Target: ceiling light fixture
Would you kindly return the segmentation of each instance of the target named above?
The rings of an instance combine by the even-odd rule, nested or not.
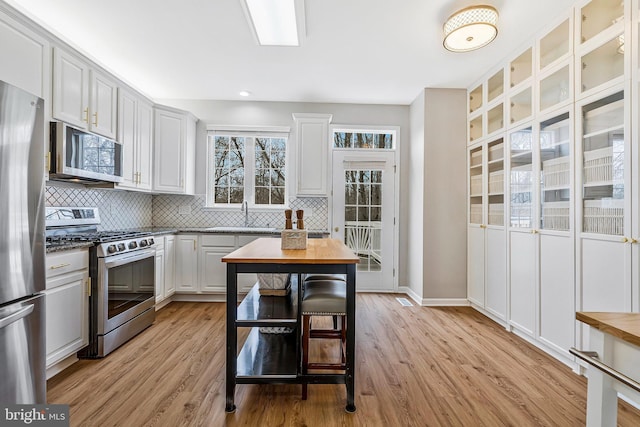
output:
[[[449,17],[444,25],[444,39],[443,44],[446,49],[453,52],[466,52],[480,48],[488,44],[496,38],[498,30],[497,25],[498,12],[494,7],[486,5],[481,5],[477,6],[472,6],[461,10]]]
[[[256,38],[260,45],[274,46],[299,46],[301,37],[304,33],[304,15],[303,0],[241,0],[245,13]]]
[[[239,95],[243,97],[247,97],[251,95],[252,94],[248,91],[244,90],[239,92]]]

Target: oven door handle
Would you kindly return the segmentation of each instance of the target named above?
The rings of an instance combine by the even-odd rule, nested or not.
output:
[[[104,264],[107,269],[112,268],[137,261],[152,257],[155,257],[156,252],[155,249],[149,249],[145,250],[137,251],[132,254],[124,254],[120,256],[109,257],[104,259]]]

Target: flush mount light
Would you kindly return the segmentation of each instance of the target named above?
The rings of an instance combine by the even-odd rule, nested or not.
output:
[[[464,52],[474,50],[482,47],[494,40],[497,35],[497,21],[498,15],[497,11],[493,6],[481,5],[479,6],[472,6],[458,11],[449,18],[444,25],[444,39],[443,44],[446,49],[453,52]]]
[[[243,97],[247,97],[251,95],[252,94],[248,91],[244,90],[239,92],[239,95]]]
[[[250,25],[257,40],[260,45],[277,46],[299,46],[301,38],[304,33],[304,0],[241,0],[242,5]]]

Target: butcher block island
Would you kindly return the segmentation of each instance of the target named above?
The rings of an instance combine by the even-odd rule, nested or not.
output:
[[[587,427],[617,425],[618,393],[640,406],[640,313],[606,312],[577,312],[575,318],[589,326],[589,346],[588,351],[580,351],[572,348],[570,352],[588,364]]]
[[[226,412],[235,412],[235,384],[293,383],[304,384],[346,384],[346,410],[351,413],[356,410],[354,399],[355,393],[354,373],[355,353],[355,308],[356,268],[359,258],[339,239],[308,239],[307,249],[281,250],[281,238],[260,238],[221,258],[227,265],[227,297]],[[347,315],[346,338],[346,368],[344,373],[318,374],[303,374],[301,367],[301,326],[302,280],[302,274],[341,274],[346,276],[346,311]],[[257,283],[238,306],[237,277],[238,273],[278,273],[291,275],[291,292],[285,296],[260,296]],[[238,355],[237,349],[237,327],[248,327],[253,328]],[[282,328],[286,333],[262,333],[259,328]]]

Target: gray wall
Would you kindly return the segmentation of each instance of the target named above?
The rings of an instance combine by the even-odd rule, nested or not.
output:
[[[425,141],[424,210],[424,261],[425,279],[424,298],[430,299],[466,298],[466,187],[466,89],[426,89],[425,94],[424,129]]]
[[[426,304],[447,304],[466,299],[466,93],[464,89],[428,89],[419,94],[410,107],[411,136],[409,142],[410,159],[407,165],[408,172],[408,227],[412,238],[407,242],[408,264],[407,276],[410,295],[419,302]]]
[[[408,161],[409,123],[409,106],[397,105],[330,104],[316,103],[266,102],[199,100],[156,100],[158,103],[189,111],[199,118],[196,156],[196,194],[205,194],[206,164],[206,128],[208,124],[247,126],[290,126],[292,131],[291,138],[295,138],[295,128],[292,113],[327,113],[333,115],[332,124],[353,125],[400,126],[399,150],[400,156],[400,189],[399,193],[400,213],[398,220],[400,236],[399,264],[399,285],[403,286],[407,281],[406,274],[407,209],[408,195],[405,190],[407,186],[407,176],[403,166]]]

